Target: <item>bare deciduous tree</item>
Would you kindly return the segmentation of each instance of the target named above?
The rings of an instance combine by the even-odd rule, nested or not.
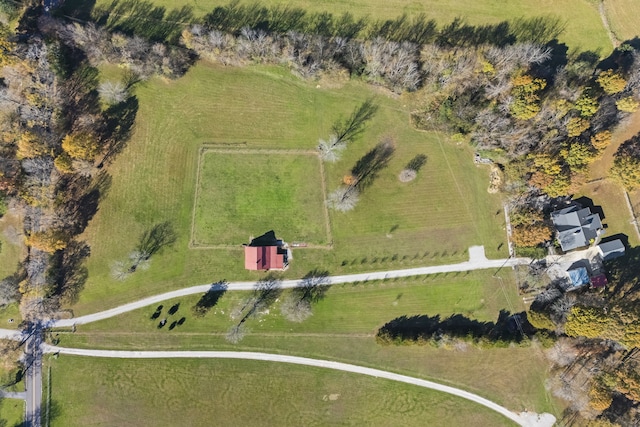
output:
[[[354,209],[359,200],[359,192],[357,188],[353,186],[345,186],[337,189],[328,195],[328,198],[326,202],[329,208],[342,212],[346,212]]]
[[[99,94],[104,102],[110,105],[118,104],[126,100],[128,96],[128,92],[125,86],[122,82],[104,81],[106,82],[101,83],[98,89]]]

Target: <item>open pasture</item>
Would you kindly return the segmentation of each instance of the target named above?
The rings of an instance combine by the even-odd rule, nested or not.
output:
[[[311,243],[332,244],[332,248],[297,248],[287,277],[300,277],[316,267],[334,274],[457,262],[468,259],[467,247],[483,243],[490,258],[507,257],[500,196],[487,194],[488,170],[472,165],[472,148],[449,141],[443,133],[415,131],[409,123],[409,97],[392,97],[358,81],[344,81],[341,88],[328,88],[314,82],[302,81],[280,67],[227,68],[198,63],[181,79],[171,82],[153,79],[136,88],[139,107],[132,139],[110,168],[113,184],[83,237],[90,244],[89,279],[73,311],[78,315],[178,287],[223,280],[253,280],[259,276],[244,270],[241,242],[270,230],[284,230],[277,237],[289,242],[308,236]],[[350,114],[355,107],[372,96],[380,108],[360,138],[351,143],[338,163],[324,163],[324,184],[315,155],[299,155],[274,162],[274,157],[206,153],[204,165],[213,164],[211,179],[195,201],[201,148],[212,143],[224,144],[224,150],[299,150],[312,153],[320,138],[327,138],[335,121]],[[355,163],[383,137],[392,138],[396,150],[388,165],[365,192],[355,210],[347,213],[329,212],[331,242],[327,242],[326,220],[321,192],[323,183],[329,193],[340,185]],[[176,243],[152,257],[149,271],[138,271],[122,283],[112,278],[110,266],[133,251],[145,230],[168,220],[179,235]],[[264,197],[266,193],[251,188],[260,174],[271,168],[270,173],[290,174],[278,188],[287,193],[276,203]],[[427,155],[427,162],[413,182],[403,184],[398,179],[399,173],[416,154]],[[234,244],[231,247],[190,249],[195,204],[196,234],[204,231],[203,244]],[[257,216],[229,216],[224,203],[261,213]],[[257,163],[250,177],[245,167],[247,159]],[[289,216],[278,215],[278,208],[287,208]],[[225,232],[228,236],[219,240],[215,235]],[[245,185],[235,181],[247,178]]]
[[[275,363],[231,360],[129,360],[86,358],[62,356],[52,361],[52,387],[56,416],[51,419],[51,426],[122,425],[135,420],[136,426],[173,426],[177,424],[196,426],[227,426],[250,425],[270,426],[333,425],[407,426],[442,425],[509,426],[511,421],[480,406],[452,396],[390,381],[323,369]]]

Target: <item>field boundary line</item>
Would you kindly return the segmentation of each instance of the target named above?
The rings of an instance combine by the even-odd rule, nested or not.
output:
[[[243,155],[248,154],[270,154],[292,156],[312,156],[318,158],[321,185],[323,213],[327,245],[309,243],[304,246],[296,247],[296,249],[312,249],[333,250],[333,239],[331,227],[330,216],[326,204],[327,194],[325,174],[323,162],[316,150],[286,149],[258,148],[232,148],[218,144],[203,144],[198,150],[198,156],[196,172],[194,199],[192,207],[191,226],[188,248],[193,249],[215,250],[218,249],[239,249],[243,245],[233,244],[218,244],[198,243],[196,239],[196,214],[197,206],[200,194],[200,185],[204,156],[208,153],[235,154]]]

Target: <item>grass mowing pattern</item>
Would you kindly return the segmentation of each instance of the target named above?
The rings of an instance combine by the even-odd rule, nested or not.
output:
[[[410,426],[439,425],[512,426],[509,421],[485,408],[452,396],[389,381],[323,369],[264,362],[227,360],[131,360],[86,358],[62,356],[56,360],[51,360],[53,392],[59,402],[60,413],[51,421],[51,426],[121,425],[152,426],[173,426],[177,424],[193,426],[240,426],[313,426],[327,425]]]
[[[638,16],[640,16],[640,3],[635,0],[604,0],[604,9],[612,31],[616,37],[621,42],[631,39],[640,35],[638,23]]]
[[[289,242],[294,241],[322,244],[328,244],[328,231],[326,225],[326,210],[322,185],[321,162],[314,152],[263,151],[258,150],[232,151],[204,149],[200,160],[191,246],[237,245],[249,242],[249,236],[256,237],[270,230],[274,230],[277,237]]]

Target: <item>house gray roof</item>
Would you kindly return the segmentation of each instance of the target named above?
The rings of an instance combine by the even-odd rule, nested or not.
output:
[[[609,242],[599,244],[598,247],[604,261],[612,259],[617,258],[625,254],[625,247],[621,240],[617,239]]]
[[[578,205],[573,205],[551,213],[551,218],[558,234],[558,239],[564,252],[581,247],[588,246],[591,240],[595,240],[600,235],[604,232],[600,218],[597,213],[591,213],[589,208],[582,208]]]

